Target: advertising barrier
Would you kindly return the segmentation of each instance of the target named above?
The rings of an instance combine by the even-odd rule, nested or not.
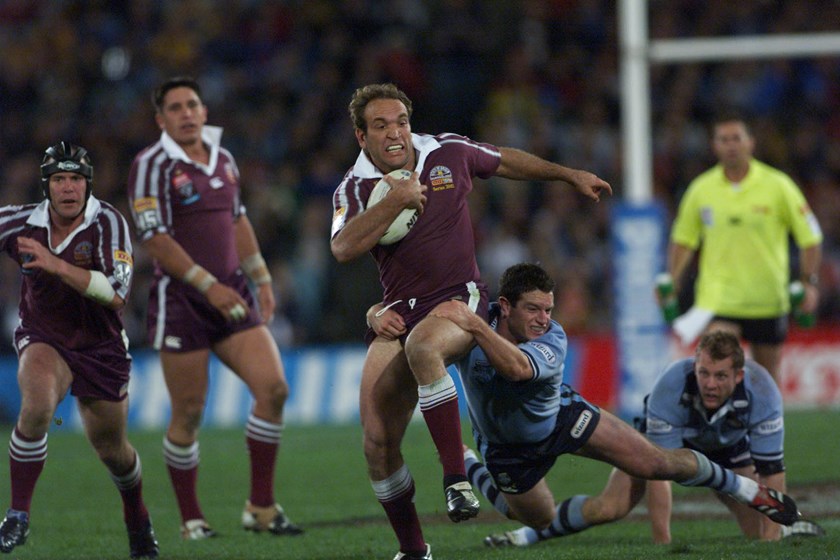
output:
[[[285,418],[288,424],[358,423],[358,391],[365,351],[363,346],[315,347],[287,350],[282,355],[290,388]],[[786,408],[840,407],[840,328],[818,328],[811,331],[793,331],[785,347],[782,361],[783,391]],[[565,380],[593,403],[616,412],[620,391],[620,378],[617,362],[617,338],[611,335],[588,335],[571,337],[565,372]],[[169,415],[168,397],[157,354],[149,349],[132,352],[134,358],[130,390],[129,424],[132,429],[164,429]],[[214,357],[210,367],[210,385],[204,423],[209,426],[243,426],[250,410],[251,400],[245,385]],[[16,376],[17,361],[14,355],[0,356],[0,422],[9,423],[14,421],[20,405]],[[67,397],[60,405],[55,415],[56,424],[51,429],[81,430],[75,399]],[[693,350],[673,345],[670,350],[672,358],[690,354]],[[458,391],[462,391],[459,376],[453,374]],[[462,412],[466,417],[465,399],[460,397]],[[651,372],[653,379],[659,372]]]

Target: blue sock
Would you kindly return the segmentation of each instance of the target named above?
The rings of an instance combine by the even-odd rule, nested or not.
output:
[[[705,486],[727,494],[737,494],[740,484],[738,475],[730,470],[710,461],[706,456],[691,449],[698,462],[698,470],[695,477],[682,481],[676,481],[681,485],[691,487]]]
[[[496,510],[504,516],[508,518],[509,507],[503,496],[485,465],[479,461],[475,453],[470,450],[464,453],[465,465],[468,479],[492,505]]]

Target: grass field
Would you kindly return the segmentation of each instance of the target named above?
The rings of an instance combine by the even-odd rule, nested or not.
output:
[[[205,542],[182,542],[178,535],[179,518],[160,451],[161,432],[132,432],[131,439],[140,452],[144,467],[144,491],[161,547],[161,557],[180,560],[211,559],[391,560],[397,550],[396,542],[366,478],[359,426],[287,426],[278,467],[277,497],[293,520],[306,528],[306,534],[295,538],[248,534],[240,529],[239,518],[247,494],[248,474],[242,430],[205,430],[202,434],[200,492],[205,513],[220,537]],[[485,534],[515,527],[495,513],[486,502],[477,520],[455,525],[449,522],[443,511],[439,464],[423,423],[412,424],[403,449],[418,486],[416,501],[436,560],[479,558],[495,560],[575,559],[677,559],[817,559],[840,558],[840,411],[788,412],[786,447],[789,493],[797,499],[803,512],[821,523],[828,533],[827,537],[790,539],[777,543],[749,542],[742,538],[734,522],[705,490],[675,488],[675,508],[695,502],[703,506],[701,515],[690,512],[674,516],[672,546],[650,545],[649,528],[642,514],[634,513],[627,520],[526,549],[490,550],[481,545]],[[128,558],[128,551],[118,494],[81,434],[56,432],[49,437],[49,460],[35,492],[29,542],[6,557],[25,559],[95,559]],[[561,458],[548,480],[557,497],[599,491],[609,470],[604,464],[569,456]],[[5,508],[9,502],[8,462],[4,460],[0,469],[0,506]],[[3,442],[8,440],[9,426],[0,426]]]

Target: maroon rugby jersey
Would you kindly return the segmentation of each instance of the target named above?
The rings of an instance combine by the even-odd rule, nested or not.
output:
[[[20,264],[27,257],[18,250],[17,237],[33,238],[49,249],[59,258],[78,267],[102,272],[122,300],[127,300],[131,282],[133,265],[130,234],[126,220],[114,207],[91,196],[87,204],[83,223],[57,247],[50,247],[48,202],[18,206],[0,207],[0,249]],[[92,348],[110,340],[123,340],[123,326],[120,313],[84,296],[64,283],[58,276],[37,269],[25,270],[21,267],[22,277],[19,315],[22,328],[38,333],[55,346],[78,350]]]
[[[239,185],[239,171],[231,154],[219,145],[222,130],[217,127],[204,126],[202,139],[210,148],[209,166],[191,161],[181,147],[164,132],[159,141],[140,152],[132,163],[128,184],[128,198],[138,238],[144,242],[157,233],[168,233],[188,253],[193,260],[221,280],[231,277],[239,267],[239,259],[235,243],[234,220],[245,211],[240,202]],[[156,263],[155,275],[158,280],[166,274]]]
[[[463,136],[447,133],[434,136],[412,133],[413,145],[418,154],[416,170],[421,184],[427,185],[427,201],[424,211],[406,237],[391,246],[375,245],[371,252],[378,266],[386,304],[401,299],[405,300],[435,293],[439,290],[473,281],[480,283],[480,275],[476,260],[473,231],[467,200],[473,186],[472,177],[489,178],[498,168],[501,158],[498,148],[489,144],[475,142]],[[351,218],[364,211],[372,189],[383,176],[362,151],[355,164],[347,173],[333,196],[334,212],[332,235],[336,235]]]

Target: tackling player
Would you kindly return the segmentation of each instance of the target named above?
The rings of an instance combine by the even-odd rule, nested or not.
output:
[[[788,526],[800,519],[796,504],[786,495],[710,461],[707,457],[692,449],[666,449],[653,444],[625,422],[587,402],[562,380],[568,339],[561,326],[550,318],[554,305],[554,281],[536,264],[518,264],[507,269],[501,277],[498,303],[491,306],[489,323],[471,311],[463,302],[451,300],[442,304],[431,313],[450,320],[475,337],[477,346],[457,363],[466,395],[475,441],[487,465],[480,463],[472,449],[463,449],[470,480],[500,513],[537,531],[562,532],[574,521],[565,502],[557,505],[544,478],[560,455],[571,453],[612,464],[641,479],[674,480],[685,486],[707,486]],[[376,315],[382,307],[379,303],[367,313],[377,332],[386,337],[397,318],[393,310],[386,310],[379,319]]]
[[[719,464],[780,492],[786,489],[783,455],[784,428],[781,393],[768,372],[755,361],[745,361],[742,348],[734,334],[715,330],[701,338],[694,357],[676,361],[663,371],[646,401],[647,417],[644,423],[649,441],[667,449],[687,448],[697,450]],[[575,533],[595,525],[611,522],[625,517],[641,499],[647,487],[649,493],[648,506],[652,523],[654,543],[670,543],[671,486],[669,481],[644,481],[614,468],[602,493],[595,497],[579,495],[563,501],[558,508],[560,522],[540,531],[525,527],[518,530],[489,536],[485,541],[489,546],[526,546],[542,540]],[[779,526],[756,510],[718,491],[717,496],[734,515],[743,533],[749,538],[773,540],[792,535],[820,535],[824,530],[809,520],[798,520],[791,526]]]

